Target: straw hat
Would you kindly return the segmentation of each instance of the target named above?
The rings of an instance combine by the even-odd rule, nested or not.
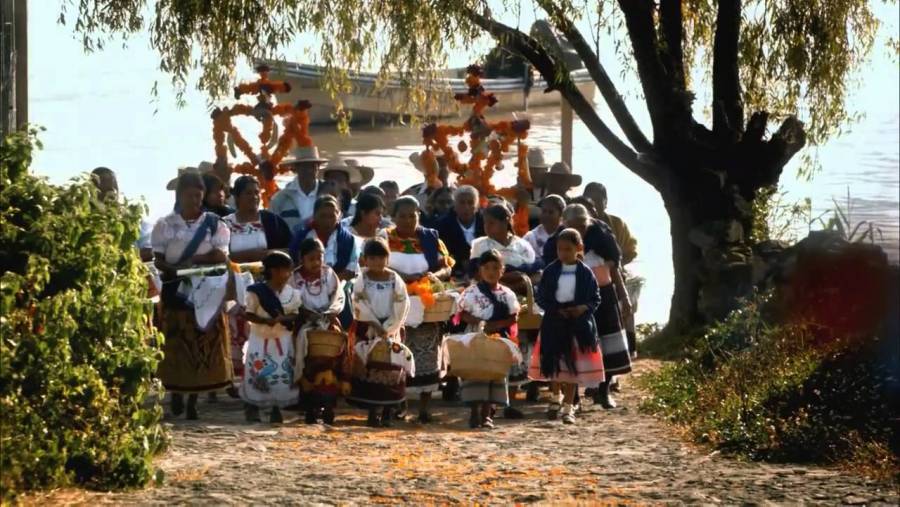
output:
[[[573,174],[571,168],[564,162],[555,162],[546,174],[545,178],[552,178],[555,180],[562,178],[567,182],[567,187],[573,187],[581,185],[582,181],[582,177],[579,175]]]
[[[414,152],[409,155],[409,160],[415,168],[417,170],[422,173],[425,173],[425,169],[421,158],[421,154],[418,152]]]
[[[540,148],[529,148],[527,154],[527,164],[530,169],[547,169],[551,166],[546,161],[544,151]],[[515,164],[518,166],[518,163]]]
[[[303,163],[324,163],[329,161],[320,157],[317,146],[302,146],[300,147],[295,147],[288,156],[283,159],[281,163],[283,165],[289,165]]]
[[[420,152],[414,152],[409,155],[409,160],[418,171],[424,174],[426,172],[421,156]],[[435,155],[436,160],[440,162],[444,157],[443,153],[439,153]]]
[[[184,173],[192,173],[200,175],[213,172],[214,164],[207,161],[202,161],[196,166],[183,166],[178,168],[176,177],[170,180],[167,184],[166,189],[172,191],[177,189],[178,180]]]
[[[327,165],[321,170],[323,174],[332,171],[344,172],[348,177],[349,182],[353,184],[361,183],[362,179],[361,171],[359,169],[358,165],[354,164],[352,165],[340,157],[335,157],[328,161]]]
[[[374,169],[371,167],[360,165],[358,160],[354,159],[345,159],[344,161],[348,166],[355,167],[359,171],[360,177],[359,185],[363,186],[367,184],[373,180],[374,176]]]

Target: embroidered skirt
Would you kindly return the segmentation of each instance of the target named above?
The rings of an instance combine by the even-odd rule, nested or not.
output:
[[[392,406],[398,405],[406,399],[406,374],[402,367],[394,364],[376,361],[368,361],[364,358],[354,354],[352,358],[352,370],[351,393],[346,400],[353,405],[365,408]],[[357,342],[368,340],[366,333],[368,326],[365,322],[355,322],[356,329],[355,338]]]
[[[286,407],[297,402],[299,391],[293,384],[294,348],[290,332],[285,332],[281,336],[270,338],[263,338],[252,332],[245,345],[244,360],[244,373],[239,391],[241,399],[245,402],[262,408],[279,407]]]
[[[594,315],[598,330],[605,371],[608,376],[628,373],[632,370],[627,338],[619,316],[617,296],[612,284],[599,288],[601,299],[601,303]]]
[[[441,380],[446,370],[446,361],[444,355],[444,336],[442,323],[422,323],[417,328],[408,327],[404,329],[403,343],[412,351],[416,366],[416,377],[406,377],[407,395],[417,395],[421,393],[429,393],[437,391]]]
[[[462,381],[461,399],[465,403],[479,403],[486,402],[493,403],[505,406],[509,404],[508,389],[508,382],[506,380],[497,382],[491,381],[487,382],[481,381]]]
[[[297,338],[296,355],[294,374],[295,384],[299,385],[301,393],[301,401],[306,407],[329,406],[334,406],[339,396],[348,392],[350,385],[350,375],[353,345],[351,340],[345,343],[342,353],[334,357],[309,356],[307,352],[306,336],[309,331],[320,327],[309,323],[302,328]]]
[[[570,371],[561,359],[558,374],[548,377],[541,374],[541,340],[540,336],[532,352],[532,358],[529,370],[529,376],[534,380],[551,381],[577,384],[583,387],[594,387],[605,380],[603,356],[599,350],[585,353],[579,350],[573,341],[573,353],[576,372]]]
[[[536,339],[537,331],[519,331],[518,336],[518,344],[522,359],[520,363],[512,367],[508,379],[509,386],[521,386],[530,382],[528,369],[532,352]]]
[[[166,390],[177,393],[194,393],[219,390],[232,384],[233,372],[228,327],[224,311],[219,313],[212,321],[205,332],[197,328],[194,309],[189,308],[165,307],[162,316],[162,330],[166,340],[163,346],[164,358],[158,366],[158,375]]]
[[[246,319],[244,312],[240,307],[235,306],[235,308],[227,314],[228,325],[229,329],[231,358],[235,382],[236,384],[240,383],[243,376],[244,366],[244,345],[248,339],[249,335],[249,323]]]

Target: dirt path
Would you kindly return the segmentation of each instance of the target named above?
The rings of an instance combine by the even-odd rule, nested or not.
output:
[[[340,410],[336,427],[303,425],[292,412],[283,426],[245,425],[238,401],[226,399],[210,405],[201,400],[201,422],[171,421],[172,446],[157,462],[165,474],[164,484],[139,491],[105,494],[70,490],[30,497],[28,503],[199,504],[286,504],[458,503],[503,504],[534,502],[549,503],[736,503],[897,504],[899,495],[888,486],[823,468],[739,462],[686,445],[669,428],[649,416],[637,413],[640,394],[629,382],[653,366],[648,361],[638,361],[637,373],[623,381],[622,408],[608,412],[588,406],[574,427],[547,421],[543,415],[544,404],[528,406],[526,421],[498,421],[498,427],[490,432],[467,429],[467,411],[443,404],[434,411],[441,422],[427,426],[407,422],[386,430],[366,428],[361,411]]]

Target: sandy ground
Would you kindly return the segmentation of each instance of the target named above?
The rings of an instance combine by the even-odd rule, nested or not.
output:
[[[163,483],[144,490],[110,493],[63,490],[28,497],[26,504],[369,504],[392,503],[425,504],[467,503],[492,504],[534,503],[555,504],[759,503],[790,504],[897,504],[900,497],[890,486],[825,468],[742,462],[684,443],[671,428],[637,410],[641,394],[630,382],[655,365],[651,361],[638,361],[635,375],[624,379],[619,409],[608,411],[588,405],[573,427],[545,420],[545,403],[524,405],[527,418],[518,422],[497,418],[498,427],[492,431],[467,429],[467,409],[443,403],[435,407],[436,423],[424,426],[410,421],[388,429],[369,429],[360,410],[340,409],[335,426],[304,425],[296,413],[287,412],[284,425],[244,424],[240,402],[220,395],[217,403],[200,402],[201,421],[167,420],[172,436],[171,448],[157,462],[166,475]]]

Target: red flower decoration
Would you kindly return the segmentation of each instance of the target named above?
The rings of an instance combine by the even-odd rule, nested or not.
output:
[[[425,126],[422,131],[423,138],[433,138],[437,133],[438,129],[436,124],[432,123]]]
[[[305,100],[299,100],[295,105],[295,109],[299,110],[301,111],[310,109],[312,106],[311,101],[303,99]]]

